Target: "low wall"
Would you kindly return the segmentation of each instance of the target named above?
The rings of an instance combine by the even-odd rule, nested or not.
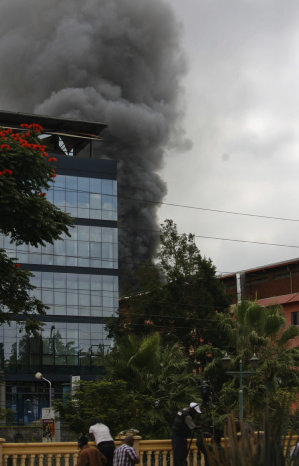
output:
[[[8,443],[24,443],[42,442],[42,424],[35,424],[37,425],[21,426],[12,425],[10,426],[4,426],[0,425],[0,438],[5,438]],[[77,442],[77,435],[70,431],[65,425],[61,424],[60,427],[60,435],[59,439],[63,442]]]
[[[0,426],[0,437],[6,439],[6,442],[12,443],[31,442],[42,442],[42,426]]]

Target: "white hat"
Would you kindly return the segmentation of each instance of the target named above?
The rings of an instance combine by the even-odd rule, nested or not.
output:
[[[202,413],[200,409],[200,408],[199,404],[195,402],[191,402],[189,406],[191,406],[189,407],[193,409],[198,413]]]

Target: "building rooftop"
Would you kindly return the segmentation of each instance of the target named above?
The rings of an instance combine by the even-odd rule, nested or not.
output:
[[[55,134],[64,133],[70,135],[76,135],[91,138],[98,138],[99,134],[108,126],[103,123],[86,121],[52,117],[33,114],[14,112],[0,111],[0,126],[19,128],[20,123],[37,123],[41,125],[45,133]]]
[[[298,302],[299,300],[299,294],[298,292],[296,293],[292,293],[284,295],[277,296],[259,299],[257,300],[258,304],[263,305],[261,306],[266,306],[274,304],[278,304],[282,305],[284,304]]]
[[[10,128],[20,130],[20,124],[25,123],[29,124],[34,123],[40,124],[43,128],[42,134],[48,151],[59,152],[69,156],[72,151],[72,155],[77,156],[88,144],[90,147],[90,156],[92,156],[92,148],[91,144],[93,140],[102,140],[100,133],[108,126],[103,123],[61,118],[16,112],[0,111],[0,127]]]
[[[299,258],[294,258],[296,259],[292,259],[275,263],[265,265],[249,269],[238,271],[224,275],[222,275],[217,278],[222,279],[233,277],[238,273],[253,273],[259,271],[266,270],[282,266],[286,266],[292,264],[299,263]]]

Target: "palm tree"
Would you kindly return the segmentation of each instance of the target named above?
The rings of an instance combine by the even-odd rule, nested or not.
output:
[[[274,305],[264,307],[259,305],[256,301],[244,301],[233,309],[232,315],[219,313],[217,317],[219,325],[229,337],[231,357],[231,370],[239,371],[239,362],[241,358],[245,368],[251,358],[255,353],[260,361],[255,374],[244,379],[246,407],[255,419],[261,422],[260,415],[264,410],[266,403],[273,412],[284,405],[288,407],[295,401],[298,392],[299,380],[298,364],[299,358],[299,348],[290,346],[290,340],[299,335],[299,329],[295,326],[287,326],[280,306]],[[224,373],[220,371],[223,383],[219,399],[220,406],[232,409],[236,407],[238,401],[239,377],[223,379]],[[219,387],[219,369],[224,352],[214,347],[212,351],[216,357],[205,367],[205,373],[211,380],[216,379]],[[197,358],[200,358],[206,349],[200,348],[197,352]]]
[[[130,390],[137,394],[147,395],[152,401],[148,409],[147,425],[143,427],[142,432],[153,438],[167,438],[170,434],[172,421],[177,410],[187,405],[194,399],[198,399],[199,391],[196,378],[190,370],[188,364],[188,359],[178,345],[162,347],[160,333],[155,333],[142,339],[132,334],[120,340],[113,349],[106,361],[106,367],[109,377],[113,380],[120,379],[126,381]]]

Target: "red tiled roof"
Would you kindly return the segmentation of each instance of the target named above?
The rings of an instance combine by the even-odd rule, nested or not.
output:
[[[257,300],[258,304],[262,305],[263,306],[267,306],[273,304],[284,304],[294,302],[299,302],[299,292],[295,293],[293,293],[284,295],[271,297]]]

